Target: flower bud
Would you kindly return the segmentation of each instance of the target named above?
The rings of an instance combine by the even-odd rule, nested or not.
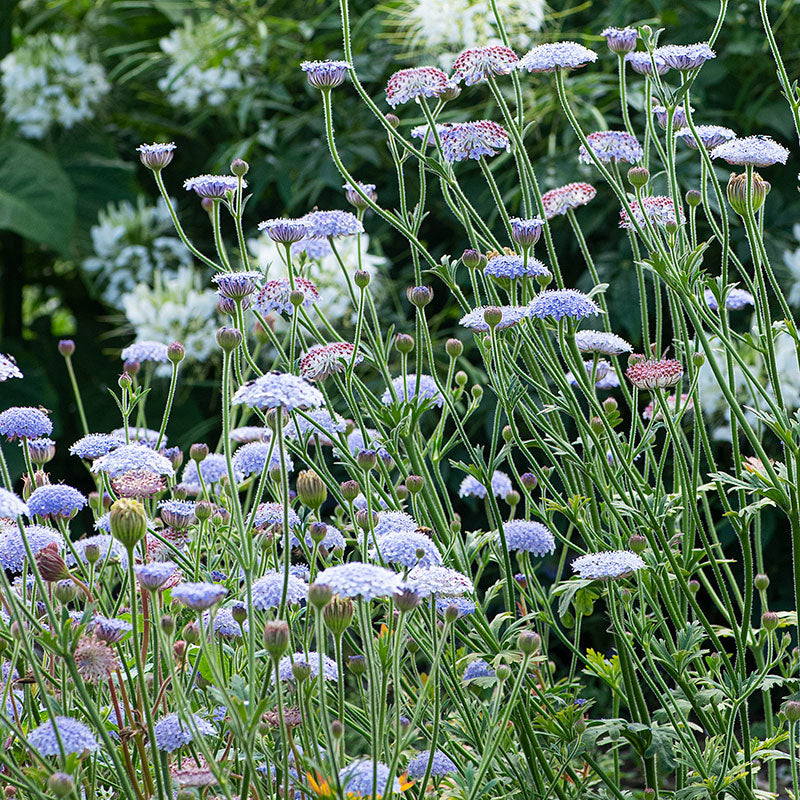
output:
[[[538,633],[529,631],[523,631],[518,638],[518,647],[523,654],[529,655],[533,655],[537,653],[541,643],[541,639]]]
[[[414,287],[409,287],[406,292],[408,300],[415,306],[418,308],[423,308],[429,304],[433,298],[433,291],[430,287],[422,286],[418,286]]]
[[[467,249],[463,251],[461,259],[463,264],[470,269],[477,269],[481,264],[482,258],[482,254],[478,251],[474,249]]]
[[[185,349],[182,343],[176,341],[171,343],[168,347],[167,352],[167,357],[172,364],[178,364],[185,358]]]
[[[53,589],[53,595],[58,601],[65,605],[75,600],[77,593],[77,587],[71,579],[66,579],[57,582]]]
[[[325,502],[327,498],[327,489],[321,477],[313,470],[303,470],[298,474],[296,482],[296,490],[298,498],[302,504],[313,510],[319,509]]]
[[[417,653],[420,648],[419,644],[413,638],[409,637],[406,642],[406,648],[412,655]]]
[[[176,628],[174,616],[164,614],[161,618],[160,621],[160,626],[162,631],[166,636],[171,637],[174,633]]]
[[[231,352],[240,346],[243,339],[242,334],[238,329],[230,327],[224,326],[218,329],[216,336],[216,341],[220,348],[227,352]]]
[[[523,487],[530,491],[535,490],[538,484],[538,479],[533,473],[527,472],[521,475],[520,478]]]
[[[706,358],[704,353],[700,352],[696,352],[692,354],[692,361],[695,366],[700,367],[705,363]]]
[[[197,644],[200,640],[200,631],[197,623],[193,621],[185,626],[183,632],[183,638],[187,644]]]
[[[386,113],[384,117],[387,123],[394,129],[398,128],[400,121],[399,117],[393,113],[389,112],[390,113]]]
[[[311,605],[318,609],[322,609],[328,604],[332,597],[332,591],[329,586],[317,583],[313,583],[309,586],[308,593],[308,599]]]
[[[135,377],[140,370],[140,362],[135,359],[126,359],[123,364],[123,373],[127,375],[130,378]]]
[[[183,661],[185,655],[187,644],[186,640],[177,640],[173,645],[173,655],[176,661],[181,662]]]
[[[58,546],[53,542],[37,552],[34,557],[37,569],[43,580],[49,583],[53,583],[63,580],[67,580],[71,578],[71,574],[64,560],[58,551]]]
[[[424,478],[418,475],[408,475],[405,481],[405,484],[411,494],[415,495],[421,491],[424,485]]]
[[[779,617],[777,613],[772,611],[767,611],[762,614],[761,622],[764,629],[768,631],[773,631],[777,629],[779,622]]]
[[[453,604],[446,607],[443,614],[445,622],[449,624],[455,623],[459,619],[460,613],[458,606]]]
[[[747,215],[747,195],[748,189],[746,173],[736,174],[731,173],[727,188],[727,194],[730,205],[738,215],[743,216]],[[752,212],[759,210],[764,203],[771,186],[768,182],[763,180],[758,173],[752,172]]]
[[[261,323],[260,321],[255,321],[253,328],[253,332],[257,342],[263,345],[270,341],[270,337],[267,331]],[[265,321],[271,330],[274,330],[275,324],[275,316],[269,314],[264,317]]]
[[[445,347],[447,353],[449,357],[454,359],[459,357],[463,352],[464,346],[460,339],[451,338],[447,340]]]
[[[453,82],[449,80],[446,88],[439,94],[439,98],[444,102],[448,102],[458,98],[461,93],[461,87]]]
[[[147,517],[143,506],[138,500],[127,498],[121,498],[113,503],[109,512],[109,522],[112,536],[123,544],[128,551],[132,551],[136,544],[145,536],[147,529]]]
[[[418,593],[411,589],[406,588],[399,592],[396,592],[393,597],[396,608],[400,611],[407,613],[416,609],[421,604],[422,599]]]
[[[204,521],[210,519],[214,510],[213,504],[208,501],[199,501],[195,507],[195,515],[199,521]]]
[[[604,410],[607,414],[611,414],[618,409],[618,403],[616,399],[612,397],[609,397],[604,400],[602,405]]]
[[[800,701],[790,700],[785,705],[783,710],[786,717],[789,722],[794,723],[800,721]]]
[[[403,354],[408,354],[413,350],[415,342],[412,336],[405,334],[399,334],[396,336],[395,343],[396,349]]]
[[[514,575],[514,579],[518,586],[522,589],[527,589],[528,583],[527,577],[522,573],[518,573]]]
[[[501,309],[496,306],[490,306],[484,309],[484,320],[490,328],[495,328],[502,320],[503,315]]]
[[[323,620],[325,625],[336,638],[340,638],[351,624],[354,614],[354,606],[352,600],[336,596],[331,599],[323,610]]]
[[[289,300],[292,305],[297,309],[303,303],[305,299],[305,295],[303,291],[296,289],[289,292]]]
[[[357,287],[361,289],[365,288],[369,285],[371,276],[366,270],[357,270],[354,274],[354,282]]]
[[[191,459],[198,463],[204,460],[209,455],[209,448],[207,444],[203,443],[196,443],[191,445],[189,453]]]
[[[471,394],[475,401],[480,400],[484,392],[483,387],[478,384],[474,384],[471,388]]]
[[[130,374],[127,372],[123,372],[119,377],[117,382],[120,389],[125,390],[129,390],[132,386],[132,382]]]
[[[377,524],[378,520],[377,512],[371,512],[367,509],[362,510],[358,510],[355,515],[355,522],[358,527],[364,530],[369,530],[371,521],[373,526]]]
[[[457,371],[454,377],[456,385],[461,388],[465,386],[468,380],[467,373],[462,370]]]
[[[506,494],[504,499],[507,504],[513,508],[519,503],[521,498],[520,494],[517,491],[513,490]]]
[[[495,671],[496,676],[499,680],[504,681],[508,679],[511,675],[511,669],[508,665],[504,664],[500,664]]]
[[[331,733],[334,739],[340,740],[343,735],[344,731],[344,727],[342,722],[338,719],[334,719],[331,723],[330,727]]]
[[[90,565],[96,563],[100,557],[100,548],[98,544],[94,543],[88,543],[84,548],[84,558]]]
[[[340,483],[340,490],[344,499],[350,502],[354,501],[358,496],[360,492],[360,488],[358,482],[351,480]]]
[[[699,591],[700,587],[700,583],[694,579],[690,579],[687,584],[689,591],[694,595]]]
[[[241,158],[235,158],[230,165],[230,170],[233,175],[237,177],[242,177],[246,175],[249,170],[249,164]]]
[[[62,772],[57,772],[50,775],[47,781],[47,787],[48,791],[53,797],[58,798],[67,797],[73,792],[75,787],[73,779],[69,774]]]
[[[631,185],[637,188],[643,187],[648,183],[650,176],[649,170],[644,167],[634,166],[629,169],[627,175],[629,181]]]
[[[688,206],[693,208],[698,206],[702,201],[702,196],[700,192],[696,190],[688,190],[685,196],[686,202]]]
[[[356,456],[356,461],[359,467],[365,471],[368,471],[375,468],[377,464],[377,451],[370,449],[361,449]]]
[[[769,578],[766,574],[760,573],[755,576],[754,581],[754,585],[757,591],[763,591],[767,589],[770,583]]]
[[[68,358],[74,353],[75,349],[75,344],[73,340],[67,339],[63,339],[58,342],[58,351],[63,357]]]
[[[366,662],[364,657],[360,655],[352,655],[347,660],[347,666],[354,675],[361,676],[365,674],[367,670]]]
[[[273,660],[277,661],[287,648],[289,643],[289,626],[284,620],[266,621],[263,633],[263,642],[266,650]]]
[[[628,543],[630,550],[637,554],[641,554],[647,547],[647,539],[643,536],[636,534],[630,536]]]

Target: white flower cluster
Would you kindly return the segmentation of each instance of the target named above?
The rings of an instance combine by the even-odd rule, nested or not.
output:
[[[443,68],[449,69],[454,59],[463,49],[492,44],[502,44],[490,3],[480,0],[405,0],[393,11],[403,47],[410,52],[423,51],[429,57],[436,57]],[[497,0],[498,9],[510,37],[510,46],[525,50],[534,43],[533,34],[542,28],[547,7],[544,0]]]
[[[316,305],[329,322],[354,323],[358,310],[353,307],[349,294],[344,286],[341,266],[332,252],[318,259],[310,259],[303,275],[314,283],[320,295]],[[260,267],[269,265],[268,278],[273,279],[288,276],[280,247],[265,235],[248,241],[250,251]],[[369,236],[362,233],[360,237],[362,249],[360,267],[371,275],[370,292],[377,301],[385,287],[379,270],[388,262],[385,258],[369,253]],[[358,251],[358,237],[343,237],[337,241],[336,248],[343,262],[351,273],[359,268]]]
[[[168,343],[178,341],[184,345],[187,361],[204,363],[216,349],[215,335],[217,327],[216,312],[217,294],[213,290],[202,287],[200,274],[191,267],[181,267],[176,274],[166,277],[157,275],[154,287],[142,282],[121,298],[122,309],[135,332],[135,340],[150,340]],[[168,374],[171,367],[167,364],[157,369]]]
[[[166,74],[157,84],[172,106],[188,111],[194,111],[202,107],[218,109],[229,104],[231,94],[252,86],[256,76],[247,74],[247,70],[257,64],[260,55],[257,47],[247,43],[245,30],[242,25],[219,16],[213,16],[199,23],[188,18],[182,27],[176,28],[158,44],[170,62]]]
[[[77,36],[39,34],[24,38],[19,47],[0,60],[0,80],[3,90],[2,110],[7,119],[18,124],[22,136],[33,139],[42,139],[54,127],[72,128],[76,123],[93,117],[96,106],[110,89],[103,67],[99,64],[89,62],[80,52],[80,42]]]
[[[117,205],[111,204],[99,214],[98,223],[90,229],[95,254],[84,260],[82,266],[98,289],[103,299],[110,305],[118,307],[123,294],[131,291],[142,282],[151,284],[156,274],[166,277],[174,277],[180,267],[192,265],[191,255],[177,236],[165,235],[173,229],[171,218],[165,205],[159,201],[156,205],[148,205],[144,197],[139,197],[136,206],[126,201]]]

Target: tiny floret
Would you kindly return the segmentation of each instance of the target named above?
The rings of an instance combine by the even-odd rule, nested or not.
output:
[[[551,530],[539,522],[524,520],[514,520],[504,524],[503,529],[508,549],[512,551],[527,552],[539,557],[555,552],[555,539]],[[496,534],[496,541],[500,543],[500,533],[499,530]]]
[[[590,149],[595,158],[604,164],[625,162],[633,164],[641,160],[644,154],[643,149],[635,137],[624,131],[600,131],[588,134],[587,139]],[[593,164],[594,160],[585,146],[581,145],[579,152],[579,162],[586,164]]]
[[[625,577],[638,570],[645,568],[645,563],[639,555],[627,550],[619,550],[586,554],[575,559],[571,564],[573,571],[582,578],[592,580],[605,580]]]
[[[596,61],[598,57],[597,53],[574,41],[541,44],[533,48],[520,59],[517,65],[518,69],[533,73],[553,72],[558,69],[573,69],[582,67],[589,63]]]
[[[715,147],[710,154],[712,158],[721,158],[730,164],[745,166],[750,165],[762,168],[774,165],[778,163],[785,164],[790,151],[767,136],[750,136],[748,137],[732,139]]]
[[[470,48],[462,52],[454,61],[452,69],[454,82],[459,83],[463,80],[466,85],[470,86],[492,76],[506,75],[513,71],[517,63],[517,56],[510,48],[500,45],[487,46]]]
[[[34,439],[48,436],[52,433],[53,425],[47,414],[38,408],[28,407],[12,407],[0,413],[0,434],[4,435],[10,441],[17,439]]]
[[[539,319],[545,319],[550,318],[558,321],[563,318],[580,319],[601,313],[601,309],[588,295],[573,289],[565,289],[561,290],[547,290],[542,292],[533,299],[528,307],[529,315]]]

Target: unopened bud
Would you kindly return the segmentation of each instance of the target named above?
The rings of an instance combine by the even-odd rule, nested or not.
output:
[[[490,306],[485,308],[483,314],[485,323],[491,328],[495,328],[502,320],[503,316],[502,310],[496,306]]]
[[[527,472],[521,475],[520,478],[523,487],[530,491],[536,489],[538,483],[538,479],[533,473]]]
[[[687,205],[693,208],[698,206],[702,201],[702,196],[700,192],[696,190],[688,190],[685,197]]]
[[[277,661],[287,648],[289,643],[289,628],[287,623],[283,620],[266,621],[263,633],[263,641],[265,649],[273,659]]]
[[[353,655],[348,658],[347,662],[347,666],[352,673],[357,676],[362,676],[366,673],[367,667],[364,657],[359,655]]]
[[[68,358],[74,353],[75,349],[75,344],[73,340],[67,339],[63,339],[58,342],[58,351],[63,357]]]
[[[249,164],[241,158],[235,158],[230,165],[230,170],[233,175],[237,177],[242,177],[246,175],[249,170]]]
[[[762,626],[765,630],[770,631],[776,630],[779,624],[779,617],[777,613],[772,611],[768,611],[763,613],[761,618]]]
[[[523,631],[518,638],[518,647],[523,654],[532,655],[537,653],[541,643],[541,638],[537,632]]]
[[[47,789],[54,797],[59,798],[67,797],[73,792],[75,787],[73,779],[69,774],[62,772],[57,772],[50,775],[47,781]]]
[[[109,522],[112,536],[125,546],[128,551],[132,551],[136,544],[145,536],[147,529],[147,517],[143,506],[139,501],[131,498],[121,498],[113,503],[109,512]]]
[[[430,287],[422,286],[418,286],[414,287],[409,287],[406,292],[408,300],[415,306],[418,308],[423,308],[429,304],[433,298],[433,291]]]
[[[53,589],[53,594],[58,601],[65,605],[75,600],[77,593],[77,587],[72,580],[66,579],[56,583]]]
[[[766,574],[760,573],[755,576],[754,581],[754,585],[757,590],[762,591],[766,590],[769,586],[770,582],[769,578]]]
[[[336,638],[340,638],[351,624],[354,614],[354,606],[352,600],[336,596],[331,599],[323,610],[323,620],[326,626]]]
[[[340,490],[344,499],[350,502],[354,501],[358,496],[360,492],[360,488],[358,482],[351,480],[340,483]]]
[[[630,550],[637,554],[641,554],[647,547],[647,539],[643,536],[636,534],[630,536],[628,543]]]
[[[424,478],[418,475],[408,475],[405,481],[405,484],[411,494],[415,495],[421,491],[424,485]]]
[[[628,179],[632,186],[639,188],[643,187],[648,183],[650,176],[649,170],[644,167],[639,167],[635,166],[630,168],[627,174]]]
[[[313,510],[319,509],[325,502],[327,498],[327,490],[325,484],[319,475],[314,470],[304,470],[298,474],[296,482],[296,490],[298,498],[302,504]]]
[[[356,461],[359,467],[365,471],[373,470],[377,465],[377,451],[370,449],[361,449],[356,456]]]
[[[238,329],[226,326],[224,326],[218,329],[216,336],[216,341],[220,348],[227,352],[231,352],[240,346],[243,339],[242,334]]]
[[[482,258],[480,253],[474,249],[467,249],[463,251],[461,259],[463,264],[470,269],[478,268],[481,264]]]
[[[322,609],[328,604],[332,597],[332,591],[330,587],[326,585],[317,583],[313,583],[309,586],[308,593],[308,598],[311,605],[318,609]]]
[[[366,270],[357,270],[354,274],[354,282],[357,287],[361,289],[365,288],[369,285],[371,276]]]
[[[400,120],[398,116],[390,112],[390,113],[385,114],[385,120],[392,128],[396,129],[400,124]]]
[[[185,358],[185,349],[182,343],[176,341],[171,343],[168,347],[167,352],[167,356],[170,362],[174,364],[180,363]]]
[[[189,453],[192,460],[199,463],[207,457],[209,453],[209,448],[207,444],[203,443],[196,443],[191,445]]]

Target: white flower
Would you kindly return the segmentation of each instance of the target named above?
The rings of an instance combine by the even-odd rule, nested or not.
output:
[[[186,359],[204,363],[216,349],[216,309],[217,295],[213,290],[201,288],[200,276],[190,267],[181,267],[176,274],[167,276],[161,281],[157,274],[155,287],[142,283],[121,297],[121,304],[125,314],[134,330],[136,339],[168,342],[179,341],[185,346]],[[165,365],[158,368],[169,374],[170,366]]]
[[[314,283],[320,295],[316,305],[330,323],[343,322],[354,323],[357,317],[357,310],[353,306],[344,282],[341,267],[332,252],[320,259],[309,260],[303,274]],[[288,275],[283,258],[284,248],[263,235],[248,241],[249,251],[260,266],[269,266],[268,278],[274,279]],[[369,253],[369,236],[361,233],[361,268],[371,275],[369,288],[374,298],[379,298],[384,288],[383,276],[380,271],[388,262],[385,258]],[[359,268],[358,253],[358,237],[347,237],[336,241],[336,248],[343,262],[350,273]]]
[[[144,197],[140,195],[135,206],[125,200],[117,205],[109,204],[98,216],[98,223],[90,229],[95,254],[82,262],[83,269],[90,274],[92,282],[100,289],[103,298],[109,305],[118,306],[122,295],[133,290],[139,283],[151,283],[157,272],[163,277],[174,277],[178,269],[192,264],[192,256],[177,236],[166,235],[174,230],[169,212],[164,203],[149,205]]]
[[[81,55],[78,36],[38,34],[24,38],[21,45],[0,61],[0,80],[3,90],[2,110],[5,116],[17,124],[23,136],[34,139],[42,139],[52,127],[72,128],[77,122],[93,118],[95,107],[110,89],[103,66],[88,61]]]
[[[167,37],[160,39],[159,46],[170,62],[166,74],[157,84],[172,106],[194,112],[201,108],[222,108],[231,104],[233,95],[252,86],[255,81],[255,74],[247,74],[248,70],[259,62],[259,49],[245,41],[247,33],[243,25],[219,16],[213,16],[199,24],[189,17],[182,27],[176,28]]]

